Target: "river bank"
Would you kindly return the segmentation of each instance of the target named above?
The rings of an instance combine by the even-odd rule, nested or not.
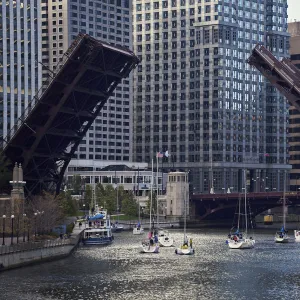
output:
[[[73,230],[71,235],[66,239],[59,239],[35,242],[29,242],[17,244],[6,246],[0,246],[0,271],[4,271],[7,270],[26,266],[43,262],[55,260],[67,257],[72,253],[79,243],[81,238],[81,234],[84,228],[79,228],[78,224],[76,224]]]

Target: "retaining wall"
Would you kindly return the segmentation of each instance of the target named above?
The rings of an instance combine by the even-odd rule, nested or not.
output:
[[[4,246],[0,247],[0,271],[21,267],[42,262],[58,259],[69,256],[77,246],[80,240],[80,234],[73,238],[67,240],[55,241],[48,241],[36,243],[27,243],[16,245],[13,247],[6,247]]]

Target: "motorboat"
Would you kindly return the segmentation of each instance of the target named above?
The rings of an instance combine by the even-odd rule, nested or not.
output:
[[[102,208],[101,208],[93,215],[88,217],[88,227],[84,229],[83,234],[82,242],[86,245],[106,245],[112,243],[114,238],[112,234],[110,219],[109,214],[108,216],[107,211]]]
[[[119,232],[123,231],[124,227],[117,222],[115,224],[114,222],[111,226],[112,230],[112,232]]]

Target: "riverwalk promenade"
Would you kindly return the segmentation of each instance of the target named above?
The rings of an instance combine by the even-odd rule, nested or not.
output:
[[[19,238],[18,244],[16,236],[13,240],[13,244],[11,244],[11,238],[5,238],[5,245],[0,245],[0,271],[1,271],[24,266],[36,263],[63,258],[71,254],[76,247],[80,241],[81,234],[85,226],[80,226],[76,223],[71,234],[66,238],[58,238],[49,240],[31,241],[27,241],[23,242],[23,238]]]

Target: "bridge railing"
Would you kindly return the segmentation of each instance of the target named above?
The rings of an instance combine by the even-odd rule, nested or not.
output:
[[[0,246],[0,255],[4,255],[6,254],[18,252],[29,251],[46,248],[61,247],[67,245],[74,245],[78,242],[78,238],[71,238],[67,239],[59,239],[42,241],[32,242],[26,242],[17,244],[9,245],[4,245]]]

